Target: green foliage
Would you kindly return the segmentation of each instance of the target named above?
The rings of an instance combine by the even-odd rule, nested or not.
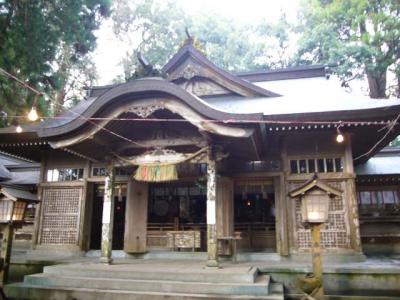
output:
[[[292,55],[290,47],[293,43],[294,33],[294,26],[288,22],[284,13],[276,24],[271,24],[264,20],[262,22],[257,28],[258,32],[262,38],[265,45],[266,45],[265,56],[265,61],[269,66],[271,68],[284,68],[293,65]]]
[[[194,16],[188,16],[175,2],[154,0],[117,0],[114,4],[113,14],[114,28],[115,33],[122,39],[132,44],[132,50],[122,61],[124,76],[119,77],[118,81],[129,80],[139,69],[137,58],[137,53],[141,51],[151,64],[160,69],[179,48],[186,39],[185,28],[188,28],[190,33],[211,61],[223,68],[232,71],[239,71],[265,69],[272,67],[284,67],[290,63],[289,59],[283,60],[281,59],[285,53],[285,48],[289,41],[289,27],[283,24],[288,21],[283,17],[277,25],[263,23],[255,26],[244,26],[236,23],[232,20],[223,18],[215,13],[205,13]],[[281,56],[276,54],[277,48],[271,49],[271,43],[278,48],[282,46]]]
[[[396,137],[393,141],[390,142],[389,147],[400,147],[400,136]]]
[[[93,31],[98,28],[101,19],[109,14],[110,3],[106,0],[59,0],[49,1],[45,0],[25,1],[3,0],[0,4],[0,67],[15,75],[41,91],[50,92],[59,91],[63,93],[71,71],[83,62],[87,54],[95,48],[95,38]],[[25,113],[33,101],[34,95],[4,76],[0,76],[0,110],[10,115]],[[49,99],[39,99],[39,105],[44,114],[49,113],[46,103]]]
[[[400,79],[400,5],[399,0],[304,0],[302,5],[301,20],[298,30],[302,35],[296,60],[298,64],[311,63],[322,63],[336,65],[336,72],[346,80],[367,77],[371,98],[382,98],[387,96],[387,92],[394,94],[399,92],[400,86],[387,86],[387,71],[392,71]]]

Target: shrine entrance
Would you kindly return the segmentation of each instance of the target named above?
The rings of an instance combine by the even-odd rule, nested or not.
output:
[[[206,238],[207,227],[206,224],[206,189],[205,185],[197,181],[187,181],[189,182],[166,183],[157,183],[149,185],[148,219],[147,228],[147,250],[205,251],[207,247]]]
[[[234,224],[235,231],[241,238],[238,242],[238,247],[239,251],[276,252],[275,193],[274,185],[272,179],[264,179],[260,180],[250,179],[245,180],[235,180],[234,205]]]
[[[122,250],[124,242],[125,214],[126,208],[127,188],[127,184],[117,184],[114,188],[113,194],[115,203],[114,208],[113,244],[112,245],[113,250]],[[104,184],[97,184],[93,186],[92,211],[91,225],[90,242],[90,250],[99,250],[101,246],[102,216],[103,212]]]

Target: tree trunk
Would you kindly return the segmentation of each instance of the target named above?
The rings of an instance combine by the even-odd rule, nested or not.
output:
[[[378,73],[380,74],[373,74],[375,73],[369,70],[366,70],[366,72],[369,88],[369,94],[371,98],[387,98],[386,93],[386,70],[383,72]]]
[[[65,93],[64,88],[63,88],[54,93],[54,100],[52,104],[53,104],[53,115],[56,116],[62,112],[65,99]]]

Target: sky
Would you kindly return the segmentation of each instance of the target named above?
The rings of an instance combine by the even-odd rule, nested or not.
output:
[[[295,20],[300,0],[248,0],[244,1],[234,0],[175,0],[189,15],[193,15],[202,12],[212,11],[243,24],[248,24],[255,23],[263,18],[271,22],[276,22],[281,14],[285,13],[289,21]],[[117,75],[122,74],[122,68],[119,64],[122,58],[129,49],[129,46],[117,39],[112,32],[112,25],[110,19],[104,23],[96,34],[98,38],[97,43],[97,48],[94,54],[94,58],[97,68],[99,76],[98,85],[110,84]]]

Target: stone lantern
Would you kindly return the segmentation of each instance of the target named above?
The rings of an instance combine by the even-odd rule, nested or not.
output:
[[[2,235],[1,251],[0,255],[1,259],[2,267],[0,271],[0,285],[2,286],[7,281],[10,259],[11,250],[14,228],[23,225],[26,210],[29,203],[37,202],[37,196],[25,190],[2,186],[0,190],[0,228]]]
[[[307,282],[307,284],[313,286],[312,297],[319,300],[324,299],[323,278],[320,243],[320,233],[322,226],[329,220],[329,206],[331,197],[336,196],[342,196],[342,192],[319,180],[315,174],[313,178],[289,193],[292,198],[300,198],[301,204],[301,214],[303,223],[311,228],[311,235],[312,241],[311,246],[312,250],[313,276],[303,280]]]

